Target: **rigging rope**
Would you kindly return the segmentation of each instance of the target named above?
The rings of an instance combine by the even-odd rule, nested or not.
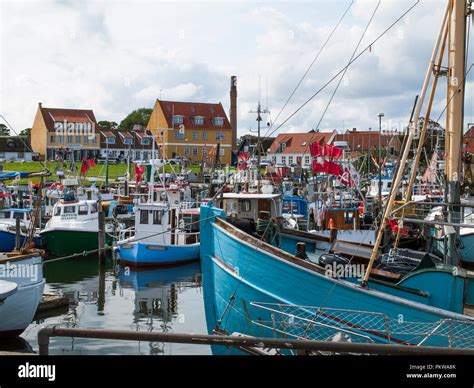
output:
[[[421,0],[418,0],[412,5],[400,16],[388,27],[381,33],[368,45],[358,54],[352,59],[350,63],[341,69],[329,80],[319,89],[311,96],[298,108],[291,114],[267,136],[263,140],[269,137],[278,130],[285,124],[293,117],[310,102],[321,92],[337,78],[347,68],[355,62],[366,52],[378,41],[396,25],[408,14],[419,4]]]

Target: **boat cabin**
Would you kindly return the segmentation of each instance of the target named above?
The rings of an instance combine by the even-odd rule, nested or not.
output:
[[[9,208],[5,209],[0,210],[0,223],[9,223],[14,224],[16,223],[16,219],[20,219],[21,222],[26,224],[30,222],[31,216],[31,209]]]
[[[294,215],[299,215],[306,218],[308,214],[307,203],[306,199],[299,197],[287,196],[283,198],[283,208],[282,210],[283,214]]]
[[[178,209],[174,207],[170,208],[168,204],[164,203],[146,203],[137,205],[135,215],[134,239],[138,240],[143,243],[151,243],[167,245],[182,245],[199,242],[199,232],[185,227],[187,222],[178,220]],[[199,209],[192,209],[197,211],[189,213],[191,220],[199,220]],[[126,235],[127,231],[123,233],[125,238],[132,237]],[[199,223],[196,223],[197,227],[199,228]]]
[[[53,217],[58,219],[58,217],[62,220],[74,219],[86,216],[97,215],[98,211],[98,205],[96,201],[67,201],[61,200],[56,203],[53,212]]]
[[[360,229],[359,210],[358,208],[330,208],[326,210],[324,219],[324,225],[327,230],[331,229],[344,230],[356,230]]]
[[[237,193],[224,193],[222,207],[228,216],[238,216],[236,217],[257,221],[260,212],[265,211],[269,212],[271,218],[277,217],[281,216],[283,202],[280,194],[259,194]]]

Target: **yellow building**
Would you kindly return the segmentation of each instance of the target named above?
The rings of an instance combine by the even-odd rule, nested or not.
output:
[[[204,103],[164,101],[157,99],[151,116],[146,129],[158,137],[157,144],[160,149],[164,146],[165,155],[169,159],[180,157],[187,157],[193,164],[204,160],[211,162],[215,159],[218,152],[220,164],[230,164],[232,159],[232,129],[221,103]]]
[[[97,156],[100,149],[100,136],[93,110],[73,109],[47,108],[39,104],[31,130],[31,146],[34,152],[38,152],[42,160],[46,159],[53,160],[58,156],[63,158],[67,155],[75,160],[80,160],[84,157],[88,158]]]

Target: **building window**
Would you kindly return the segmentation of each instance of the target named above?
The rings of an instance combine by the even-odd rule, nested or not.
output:
[[[180,131],[175,131],[174,134],[174,138],[177,139],[184,139],[184,133],[178,132]]]
[[[51,135],[50,137],[50,141],[51,143],[55,143],[55,135]]]
[[[140,224],[148,224],[149,222],[148,214],[148,210],[141,210],[140,213]]]
[[[190,153],[190,148],[186,147],[185,149],[184,147],[184,155],[189,155]]]
[[[84,136],[84,144],[88,144],[89,140],[89,137],[88,136]]]
[[[203,125],[204,123],[204,118],[199,116],[197,116],[193,118],[193,121],[195,125]]]
[[[23,159],[24,157],[24,152],[18,152],[17,155],[19,156],[16,156],[20,159]]]
[[[207,140],[208,138],[207,132],[202,132],[202,140]]]
[[[193,148],[192,150],[192,154],[195,156],[199,155],[198,154],[198,148]]]
[[[221,147],[219,151],[219,156],[225,156],[225,149]]]
[[[281,156],[281,163],[284,165],[286,165],[286,156]]]
[[[136,151],[135,154],[135,158],[139,160],[140,158],[140,151]]]
[[[91,142],[93,143],[91,144],[96,144],[96,137],[95,136],[93,137]]]
[[[224,133],[219,132],[217,133],[216,134],[215,139],[218,140],[224,140],[225,138],[225,137]]]
[[[193,132],[193,140],[198,140],[199,136],[198,138],[198,132]]]
[[[291,165],[293,162],[293,156],[289,156],[288,159],[288,163]]]
[[[150,139],[148,138],[143,138],[141,141],[141,145],[149,145],[150,143]]]
[[[225,123],[224,122],[223,118],[219,117],[214,117],[213,120],[213,124],[216,126],[221,126]]]
[[[173,123],[176,124],[182,124],[183,122],[183,116],[179,115],[174,115],[173,118]]]
[[[107,137],[106,139],[106,143],[109,144],[115,144],[116,142],[115,138],[111,137]]]
[[[208,156],[208,152],[207,148],[202,148],[202,155],[206,156],[207,154]]]
[[[81,143],[81,136],[76,136],[76,143],[79,144]]]
[[[68,144],[72,144],[73,140],[73,136],[69,135],[68,137],[67,135],[67,142]]]
[[[0,158],[5,158],[5,152],[0,152]]]
[[[309,155],[305,155],[305,160],[304,158],[305,162],[304,161],[305,165],[309,165],[310,163],[310,157]]]
[[[271,158],[273,164],[277,163],[276,162],[276,157],[274,154]]]

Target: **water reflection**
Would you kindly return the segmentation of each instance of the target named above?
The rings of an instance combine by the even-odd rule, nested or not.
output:
[[[130,268],[115,266],[111,259],[101,266],[97,258],[82,258],[49,263],[45,265],[45,275],[47,282],[46,292],[58,292],[68,297],[70,301],[69,309],[37,320],[31,324],[22,336],[37,351],[36,335],[39,327],[46,324],[67,327],[110,329],[155,332],[206,333],[202,288],[202,280],[199,263],[170,268],[161,268],[142,270],[134,270]],[[168,344],[144,342],[56,338],[51,341],[51,354],[210,354],[210,347],[182,344]]]

